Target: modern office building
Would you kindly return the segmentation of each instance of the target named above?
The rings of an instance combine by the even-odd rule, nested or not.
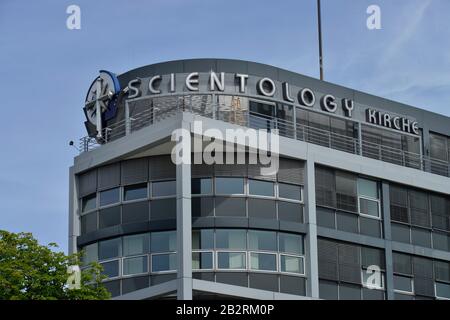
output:
[[[87,137],[80,140],[80,152],[70,170],[69,247],[71,252],[84,250],[84,264],[94,261],[100,262],[109,278],[105,282],[114,299],[204,299],[225,298],[272,299],[450,299],[450,121],[448,117],[259,63],[221,59],[194,59],[153,64],[129,71],[118,76],[102,70],[89,89],[85,106]],[[175,129],[185,129],[192,135],[192,140],[182,152],[193,153],[195,140],[203,138],[195,133],[193,123],[201,120],[202,127],[222,134],[231,129],[279,129],[279,170],[275,173],[263,175],[264,164],[249,162],[228,164],[184,162],[175,165],[170,154],[175,144],[171,137]],[[223,138],[248,160],[253,152],[246,140],[229,141]]]

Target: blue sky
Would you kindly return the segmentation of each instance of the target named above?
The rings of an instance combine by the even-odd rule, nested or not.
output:
[[[57,242],[63,250],[67,249],[68,211],[68,169],[77,153],[67,142],[85,135],[82,108],[86,91],[100,68],[119,73],[133,68],[161,61],[186,58],[212,57],[250,60],[274,65],[318,78],[316,16],[316,0],[268,1],[254,0],[192,1],[188,0],[128,1],[42,0],[38,1],[0,0],[0,90],[2,94],[0,135],[3,139],[0,156],[0,229],[33,232],[42,243]],[[450,116],[450,0],[322,0],[325,71],[325,80]],[[366,26],[366,9],[372,3],[381,7],[382,30],[368,30]],[[66,8],[73,3],[81,7],[81,30],[67,30],[66,25]]]

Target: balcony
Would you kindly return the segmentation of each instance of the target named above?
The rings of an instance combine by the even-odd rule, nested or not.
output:
[[[104,128],[102,138],[86,137],[80,138],[79,152],[87,152],[111,141],[116,140],[142,128],[146,127],[170,117],[179,112],[189,112],[206,117],[256,129],[265,129],[269,130],[278,129],[280,136],[298,140],[345,152],[424,171],[429,172],[443,176],[450,177],[450,163],[424,156],[420,154],[394,148],[364,140],[361,135],[357,138],[318,128],[298,123],[295,119],[291,121],[248,110],[248,105],[237,103],[231,99],[229,103],[222,103],[211,94],[191,94],[187,95],[171,95],[137,99],[128,101],[125,106],[125,114],[124,119]]]

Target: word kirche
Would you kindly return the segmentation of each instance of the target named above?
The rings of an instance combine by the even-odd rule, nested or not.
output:
[[[369,123],[393,129],[418,135],[419,131],[418,123],[406,118],[392,115],[368,108],[366,111],[366,121]],[[293,103],[297,100],[300,105],[311,108],[316,104],[316,95],[314,91],[306,87],[299,90],[296,95],[292,92],[288,82],[283,82],[281,86],[283,99],[288,102]],[[277,87],[274,81],[267,76],[258,80],[256,85],[257,93],[265,97],[273,97],[276,93]],[[211,71],[209,75],[209,91],[225,92],[225,72],[218,73]],[[338,100],[333,94],[324,94],[320,99],[321,110],[331,113],[336,113],[338,106]],[[163,75],[155,75],[149,79],[145,87],[151,95],[162,94],[162,88],[161,83],[163,79]],[[184,83],[187,90],[194,92],[199,91],[199,84],[200,72],[192,72],[186,75]],[[133,99],[142,96],[142,79],[138,78],[131,80],[128,84],[127,89],[129,93],[128,98]],[[354,106],[354,101],[351,99],[343,98],[340,104],[345,116],[351,118],[353,114]],[[235,73],[234,77],[239,89],[239,93],[246,93],[248,74]],[[166,75],[168,82],[167,93],[174,93],[176,90],[176,75],[173,73]]]

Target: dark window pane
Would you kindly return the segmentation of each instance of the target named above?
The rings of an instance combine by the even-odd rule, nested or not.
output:
[[[219,252],[217,253],[218,259],[218,268],[221,269],[244,269],[246,268],[245,257],[245,253],[237,252]]]
[[[445,197],[436,195],[431,195],[430,198],[431,208],[432,220],[432,224],[433,228],[444,230],[450,230],[450,202]]]
[[[410,228],[407,226],[399,224],[392,223],[391,226],[392,240],[395,241],[407,243],[410,243]]]
[[[139,235],[135,235],[127,236],[123,237],[123,256],[131,256],[135,255],[144,254],[148,252],[148,242],[149,244],[148,234],[137,234]]]
[[[335,175],[333,170],[320,167],[317,167],[315,171],[316,193],[316,199],[317,205],[321,205],[331,207],[336,207],[336,198]]]
[[[356,194],[357,194],[356,190],[357,180],[356,176],[346,173],[340,172],[336,172],[336,190],[337,208],[347,211],[357,212],[357,199]]]
[[[282,198],[288,199],[297,200],[301,201],[301,187],[296,185],[287,184],[281,183],[279,183],[278,186],[279,193],[279,197]]]
[[[246,249],[246,230],[237,230],[217,229],[216,232],[216,248],[221,249]]]
[[[108,281],[103,283],[104,287],[110,292],[112,298],[120,295],[120,280],[115,280],[113,281]]]
[[[103,206],[119,202],[120,200],[120,190],[119,188],[115,188],[113,189],[112,189],[100,192],[100,206]]]
[[[137,222],[148,221],[149,217],[149,202],[147,201],[144,201],[140,202],[125,204],[122,207],[122,223],[124,224],[128,223]]]
[[[191,199],[191,204],[192,216],[195,217],[202,217],[213,216],[214,214],[214,205],[213,198],[209,197],[196,197]]]
[[[160,254],[156,255],[152,255],[152,272],[173,271],[177,270],[176,269],[176,254]]]
[[[275,254],[255,253],[251,252],[253,253],[250,253],[250,269],[255,270],[276,271],[276,256]]]
[[[367,268],[373,265],[377,265],[380,269],[384,270],[385,268],[385,257],[384,252],[383,250],[369,247],[362,247],[361,250],[362,267]]]
[[[301,204],[289,202],[282,201],[278,201],[278,219],[280,220],[296,222],[301,223],[303,222],[303,207]]]
[[[216,183],[216,194],[243,194],[244,192],[244,179],[242,178],[217,178],[215,179]]]
[[[434,265],[435,279],[439,281],[441,281],[450,282],[450,262],[438,261],[434,261]]]
[[[249,200],[248,198],[248,216],[251,218],[276,219],[276,202],[273,200],[258,199],[254,199],[250,198]]]
[[[248,233],[249,241],[249,250],[260,250],[273,251],[277,251],[277,245],[276,232],[266,231],[257,231],[249,230]]]
[[[216,197],[215,202],[215,216],[241,216],[246,217],[246,206],[245,199],[241,198],[230,198]]]
[[[139,184],[137,185],[125,186],[124,189],[124,200],[127,201],[132,200],[143,199],[147,198],[147,184]]]
[[[152,253],[159,252],[165,252],[176,251],[176,232],[174,231],[168,231],[164,232],[155,232],[151,233],[151,251]]]
[[[395,275],[394,276],[394,289],[397,290],[405,292],[411,292],[413,291],[412,282],[412,278],[403,276]]]
[[[412,269],[412,257],[408,255],[399,253],[393,252],[393,269],[395,273],[405,274],[407,275],[411,275],[413,274]]]
[[[150,216],[151,220],[162,220],[175,219],[176,217],[176,199],[171,198],[169,199],[152,200],[150,203]]]
[[[123,273],[124,275],[128,275],[146,273],[148,270],[148,259],[147,255],[143,256],[124,259],[123,262]]]
[[[333,210],[328,209],[324,208],[316,207],[317,220],[317,224],[320,226],[329,228],[334,229],[336,228],[335,217],[335,211]]]
[[[192,235],[192,248],[195,249],[213,249],[214,247],[214,230],[212,229],[203,229],[201,230],[193,230]]]
[[[431,233],[429,230],[417,228],[412,228],[411,231],[412,244],[420,246],[425,247],[431,248]]]
[[[363,300],[384,300],[384,291],[380,290],[376,290],[365,288],[363,288]]]
[[[92,212],[94,213],[91,213],[81,216],[81,234],[84,234],[97,230],[97,212]]]
[[[339,299],[342,300],[360,300],[361,298],[361,288],[358,286],[349,285],[345,284],[341,284],[339,287]]]
[[[86,212],[92,210],[96,208],[96,195],[95,193],[93,194],[82,198],[82,212]]]
[[[212,192],[212,179],[210,178],[198,178],[196,179],[192,179],[192,180],[191,184],[192,194],[211,194]]]
[[[280,278],[280,292],[290,294],[305,296],[306,295],[306,291],[305,278],[293,276],[281,275]]]
[[[115,238],[117,239],[113,239],[99,242],[99,246],[98,250],[99,254],[99,259],[102,260],[113,258],[121,256],[121,238]]]
[[[394,299],[397,300],[414,300],[414,296],[413,295],[409,295],[396,293],[394,295]]]
[[[304,254],[303,239],[303,237],[299,235],[290,234],[286,233],[279,233],[279,251],[285,253],[296,254],[300,255]]]
[[[270,197],[274,196],[274,183],[272,182],[257,180],[250,179],[248,180],[249,186],[249,195],[270,196]]]
[[[436,134],[430,134],[430,157],[436,159],[444,161],[448,160],[448,152],[447,140],[444,136]]]
[[[83,265],[87,265],[93,262],[97,262],[98,260],[98,244],[96,243],[94,243],[83,247],[83,254],[82,259]]]
[[[449,234],[445,233],[432,232],[433,242],[433,248],[438,250],[449,251],[450,251],[450,238]]]
[[[391,219],[394,221],[409,223],[408,206],[408,194],[406,189],[395,185],[390,185],[390,203]]]
[[[195,270],[202,269],[213,269],[213,256],[212,252],[193,252],[192,255],[192,269],[197,269]]]
[[[320,280],[319,283],[319,295],[320,299],[333,300],[337,300],[338,298],[338,287],[337,283],[329,281]]]
[[[159,182],[152,182],[152,196],[155,197],[172,196],[176,195],[176,181],[161,181]]]
[[[409,202],[410,208],[411,224],[419,226],[428,227],[432,226],[431,225],[429,212],[428,197],[427,193],[416,191],[409,191]]]
[[[112,261],[101,263],[102,268],[103,266],[103,270],[102,274],[106,275],[109,278],[111,278],[119,276],[119,260],[116,260]]]
[[[357,215],[340,212],[337,212],[336,216],[337,220],[337,229],[343,231],[355,233],[358,233],[358,217]]]
[[[366,235],[374,237],[381,238],[381,223],[379,220],[370,218],[360,217],[360,233]]]
[[[141,277],[137,277],[127,278],[122,280],[122,293],[124,294],[148,287],[149,285],[149,277],[147,276],[139,276]]]
[[[115,206],[117,207],[106,208],[108,209],[103,209],[99,211],[99,229],[104,228],[112,226],[119,225],[121,222],[121,210],[120,206]]]

